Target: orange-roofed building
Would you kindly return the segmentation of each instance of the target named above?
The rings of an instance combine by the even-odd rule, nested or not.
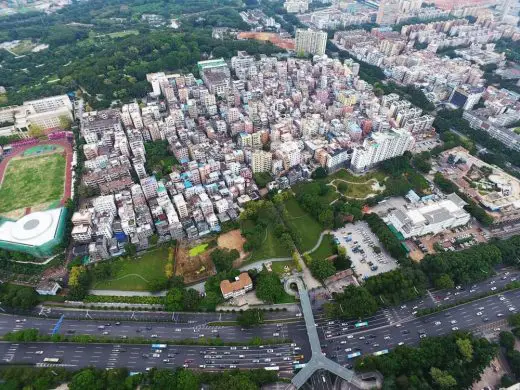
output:
[[[220,284],[220,288],[224,299],[228,299],[237,297],[243,295],[248,291],[253,290],[253,283],[250,277],[247,272],[242,272],[239,276],[235,277],[235,281],[231,282],[227,280],[223,280]]]

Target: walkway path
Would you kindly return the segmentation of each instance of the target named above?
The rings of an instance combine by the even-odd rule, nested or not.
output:
[[[321,233],[319,238],[318,241],[314,247],[303,253],[305,254],[309,254],[315,251],[320,246],[324,236],[331,233],[333,231],[329,230],[326,230]]]
[[[105,290],[93,289],[89,290],[89,294],[93,295],[104,296],[166,296],[167,290],[162,291],[158,292],[138,291],[111,290]]]

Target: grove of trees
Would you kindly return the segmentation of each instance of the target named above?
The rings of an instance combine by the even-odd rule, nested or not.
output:
[[[384,375],[385,381],[384,388],[390,390],[413,389],[463,389],[470,388],[474,381],[478,380],[485,367],[487,367],[497,352],[497,347],[483,338],[476,338],[471,333],[461,332],[455,332],[446,336],[440,337],[429,337],[422,340],[418,347],[398,346],[387,354],[379,356],[367,355],[356,362],[356,369],[363,372],[378,370]]]

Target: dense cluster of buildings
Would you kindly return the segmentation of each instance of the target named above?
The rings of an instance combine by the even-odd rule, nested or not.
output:
[[[81,118],[81,134],[85,141],[82,147],[85,158],[82,185],[96,195],[86,200],[72,218],[73,225],[72,236],[82,251],[94,260],[120,254],[128,241],[145,249],[154,235],[160,240],[200,237],[220,230],[223,223],[237,219],[243,204],[260,197],[253,177],[254,173],[267,172],[274,178],[268,188],[284,188],[308,177],[315,167],[321,166],[331,171],[350,165],[353,170],[361,172],[379,162],[402,154],[413,147],[415,139],[430,135],[433,118],[394,94],[376,97],[372,91],[372,87],[358,77],[359,64],[351,60],[342,61],[316,55],[312,61],[292,58],[281,61],[274,57],[261,56],[258,60],[244,53],[240,53],[228,63],[221,59],[198,62],[199,79],[192,75],[156,73],[147,75],[153,91],[143,103],[125,104],[119,109],[82,113]],[[178,162],[167,168],[168,174],[159,176],[148,163],[147,144],[162,142]]]
[[[515,28],[505,24],[486,22],[470,24],[465,18],[447,21],[403,26],[400,34],[388,28],[375,28],[368,32],[362,29],[338,32],[333,36],[336,43],[357,58],[383,69],[385,74],[400,84],[411,85],[421,88],[432,102],[448,101],[457,107],[461,107],[465,110],[470,110],[478,103],[484,92],[484,73],[480,66],[488,64],[504,64],[504,54],[495,53],[493,41],[505,37],[515,39],[520,38]],[[438,49],[460,45],[467,46],[456,51],[459,56],[453,58],[436,53]],[[417,49],[417,44],[425,46]]]

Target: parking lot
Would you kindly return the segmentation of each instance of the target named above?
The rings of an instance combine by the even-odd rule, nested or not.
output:
[[[378,239],[365,222],[356,222],[334,232],[335,236],[341,245],[347,248],[347,253],[352,262],[352,266],[359,278],[364,279],[382,273],[390,271],[398,267],[398,263],[385,250],[380,243]]]

